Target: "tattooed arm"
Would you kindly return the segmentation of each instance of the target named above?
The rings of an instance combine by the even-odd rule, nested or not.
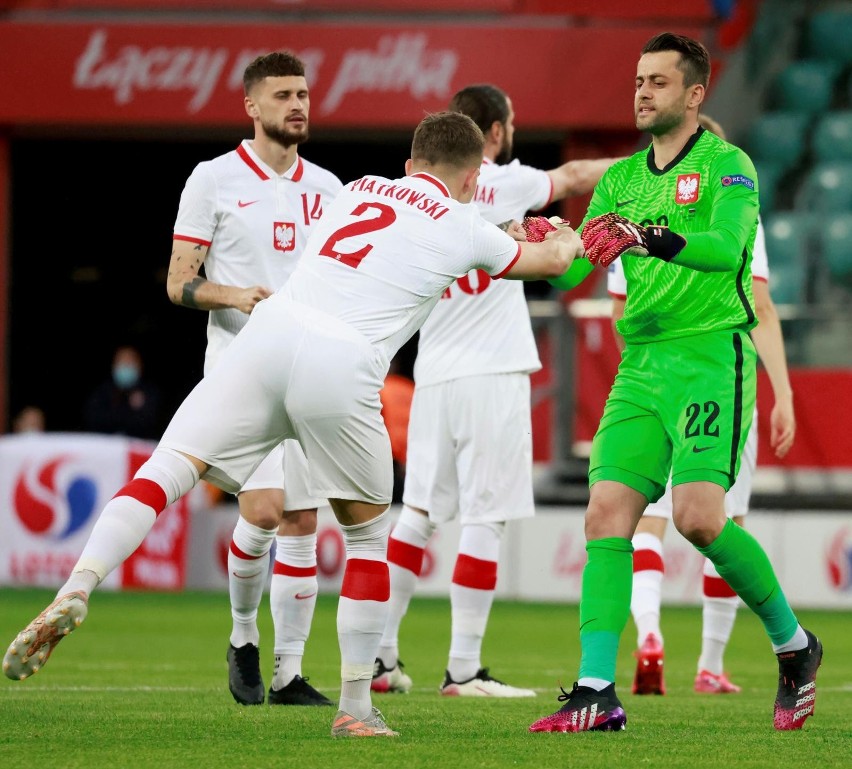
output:
[[[262,286],[253,286],[245,288],[223,285],[211,282],[199,274],[207,254],[208,246],[184,240],[174,239],[167,279],[167,293],[173,304],[206,311],[227,308],[235,308],[249,315],[258,302],[271,295],[272,291]]]
[[[509,220],[495,225],[511,236],[515,240],[521,242],[526,242],[527,239],[526,234],[521,224],[515,220]]]

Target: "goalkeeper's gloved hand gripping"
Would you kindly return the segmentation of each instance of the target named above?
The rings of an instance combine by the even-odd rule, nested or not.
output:
[[[592,264],[607,267],[617,258],[628,251],[633,255],[650,256],[670,261],[679,253],[686,244],[686,240],[666,227],[655,225],[646,227],[635,223],[615,213],[608,213],[593,218],[587,221],[581,235],[587,258]]]

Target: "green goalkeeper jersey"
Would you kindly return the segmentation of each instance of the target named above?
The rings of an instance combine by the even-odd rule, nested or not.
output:
[[[627,343],[642,343],[729,329],[751,330],[756,323],[752,292],[751,261],[758,220],[758,188],[754,165],[745,152],[700,127],[676,158],[661,171],[655,167],[653,146],[611,166],[597,184],[583,223],[596,216],[613,211],[643,226],[664,225],[685,238],[687,244],[670,263],[661,259],[626,254],[621,257],[628,288],[624,316],[616,325]],[[588,274],[593,268],[584,260],[580,260],[577,269]]]

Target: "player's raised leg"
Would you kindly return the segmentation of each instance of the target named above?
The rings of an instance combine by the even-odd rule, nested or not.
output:
[[[129,557],[140,545],[162,511],[196,485],[205,466],[201,461],[170,450],[158,448],[140,468],[132,480],[116,493],[101,512],[81,555],[68,580],[59,590],[55,600],[15,637],[4,656],[3,667],[6,676],[15,680],[23,680],[37,672],[43,667],[59,642],[77,628],[87,616],[89,595],[102,580]]]

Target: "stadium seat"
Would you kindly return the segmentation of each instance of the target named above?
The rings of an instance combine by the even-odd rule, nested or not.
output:
[[[852,211],[852,160],[848,161],[821,161],[812,166],[806,174],[796,197],[796,208],[823,213]]]
[[[779,184],[786,172],[784,165],[774,161],[766,160],[754,160],[757,173],[759,190],[760,209],[763,214],[770,212],[776,207],[777,195]]]
[[[785,111],[774,111],[761,114],[752,125],[748,133],[745,148],[754,161],[770,160],[777,163],[787,170],[797,165],[804,153],[806,146],[806,131],[809,118],[808,114]]]
[[[836,62],[841,65],[852,64],[852,10],[848,3],[838,3],[837,6],[816,11],[811,15],[806,32],[805,52],[808,57],[816,58]]]
[[[818,239],[819,251],[832,279],[847,285],[852,285],[852,228],[852,212],[844,214],[836,214],[822,217],[814,224]]]
[[[845,160],[852,161],[852,110],[827,112],[815,126],[812,139],[812,147],[814,155],[817,161],[835,160]]]
[[[813,114],[830,109],[834,96],[835,84],[842,69],[837,62],[814,59],[803,59],[790,62],[779,74],[774,81],[771,98],[775,109],[786,111],[799,111]]]
[[[774,302],[783,304],[800,303],[805,301],[807,280],[806,261],[809,247],[811,216],[800,212],[776,212],[763,218],[770,275],[770,292]]]

